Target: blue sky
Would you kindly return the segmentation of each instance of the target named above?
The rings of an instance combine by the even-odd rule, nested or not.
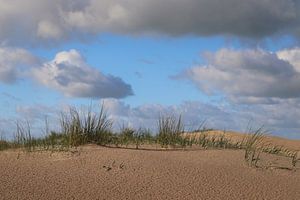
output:
[[[34,127],[40,127],[45,115],[54,117],[69,105],[79,106],[99,103],[104,101],[110,116],[117,125],[124,124],[135,127],[143,126],[153,128],[159,115],[165,113],[178,115],[182,114],[187,125],[195,125],[206,119],[209,128],[245,131],[250,121],[255,127],[263,125],[275,135],[300,139],[300,50],[299,45],[300,5],[298,0],[261,1],[257,0],[240,1],[236,0],[189,0],[185,1],[173,0],[160,1],[156,0],[97,0],[57,0],[53,1],[47,0],[6,1],[0,0],[0,124],[0,129],[9,137],[13,134],[14,122],[19,119],[28,119]],[[36,128],[37,136],[40,129]]]

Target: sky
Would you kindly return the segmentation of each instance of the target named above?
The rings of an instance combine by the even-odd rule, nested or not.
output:
[[[37,135],[41,135],[44,119],[49,118],[53,127],[58,126],[56,119],[61,111],[66,110],[69,106],[84,107],[91,104],[97,109],[102,102],[116,128],[126,125],[135,128],[142,127],[155,129],[159,115],[182,115],[187,129],[195,129],[204,121],[207,128],[226,130],[246,131],[249,126],[257,127],[264,126],[271,134],[294,139],[300,139],[300,0],[294,0],[159,0],[0,0],[0,130],[2,137],[10,137],[14,134],[16,120],[28,120]]]

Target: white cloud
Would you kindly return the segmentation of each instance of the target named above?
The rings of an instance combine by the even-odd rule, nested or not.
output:
[[[15,82],[19,79],[28,75],[27,73],[30,69],[30,68],[38,63],[38,60],[27,51],[23,49],[17,48],[0,47],[0,82],[8,84],[11,84]]]
[[[282,99],[287,98],[296,98],[300,97],[300,73],[297,68],[297,62],[294,56],[292,61],[286,52],[272,53],[261,50],[240,50],[222,49],[214,53],[208,53],[203,56],[208,61],[206,65],[192,67],[185,72],[184,76],[195,84],[201,90],[210,95],[217,94],[225,95],[230,99],[241,99],[241,100],[255,103],[265,101],[271,102],[276,98]],[[284,54],[286,59],[282,59]],[[294,50],[290,50],[290,52],[294,52]]]
[[[265,104],[241,105],[236,105],[239,109],[237,117],[240,119],[248,119],[253,121],[257,124],[264,125],[272,133],[277,133],[278,135],[285,136],[293,138],[298,138],[299,140],[300,134],[300,124],[299,120],[300,114],[300,102],[299,98],[297,99],[281,99],[277,100],[276,104]]]
[[[281,50],[276,53],[278,57],[279,58],[288,62],[293,66],[298,73],[300,73],[300,48],[298,47],[297,48],[289,49],[287,49]]]
[[[295,138],[299,138],[300,125],[299,121],[300,113],[300,73],[299,68],[300,64],[300,51],[297,47],[293,49],[287,49],[272,53],[260,49],[252,50],[242,50],[222,49],[214,53],[207,53],[203,55],[207,64],[192,67],[177,77],[188,79],[202,91],[210,95],[220,95],[225,96],[226,105],[225,109],[229,115],[221,118],[232,119],[230,126],[241,127],[246,128],[248,122],[251,121],[258,126],[265,125],[267,129],[280,135]]]
[[[121,78],[110,75],[105,75],[95,68],[88,65],[78,51],[74,50],[59,52],[52,61],[48,62],[42,63],[41,59],[37,58],[25,49],[8,47],[0,47],[0,82],[7,84],[12,84],[21,79],[31,80],[32,79],[43,85],[61,92],[65,95],[73,97],[102,98],[122,98],[133,94],[131,86],[123,81]]]
[[[42,43],[51,45],[54,42],[59,42],[76,38],[77,40],[90,34],[97,34],[105,32],[111,32],[123,34],[147,34],[152,33],[176,36],[189,34],[205,36],[216,35],[232,35],[240,37],[255,38],[261,38],[278,34],[285,34],[298,35],[300,22],[299,17],[299,0],[249,0],[245,1],[235,0],[184,0],[186,1],[176,0],[87,0],[83,1],[77,0],[23,0],[25,1],[14,0],[8,1],[4,0],[0,0],[0,40],[5,41],[9,44],[38,45]]]
[[[38,82],[48,87],[59,91],[68,96],[75,97],[104,98],[122,98],[133,94],[131,86],[127,84],[121,79],[117,77],[110,75],[105,75],[96,69],[89,66],[79,52],[75,50],[71,50],[69,51],[59,52],[52,61],[45,63],[40,67],[32,69],[34,79],[35,78]]]

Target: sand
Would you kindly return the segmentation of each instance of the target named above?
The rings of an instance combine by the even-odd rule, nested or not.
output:
[[[253,199],[278,199],[300,200],[300,167],[298,162],[296,170],[289,170],[290,162],[288,158],[270,155],[263,155],[258,168],[248,167],[243,159],[243,150],[211,150],[177,151],[154,151],[109,148],[89,145],[80,148],[78,152],[56,153],[45,152],[25,153],[18,151],[8,151],[0,152],[0,199],[6,200],[15,199],[133,199]],[[266,166],[274,166],[267,169]]]
[[[249,167],[244,161],[244,150],[201,150],[197,149],[168,151],[152,146],[152,150],[140,150],[102,147],[94,145],[88,145],[71,152],[38,152],[28,153],[18,150],[12,150],[0,152],[0,199],[6,200],[15,199],[146,199],[269,199],[291,199],[300,200],[300,159],[295,168],[292,168],[291,159],[286,157],[267,154],[262,154],[257,167]],[[300,141],[290,140],[274,137],[268,137],[267,140],[277,145],[284,146],[290,149],[300,150]],[[234,132],[229,132],[225,134],[234,140],[240,140],[244,136]],[[214,131],[208,134],[217,135],[223,132]]]

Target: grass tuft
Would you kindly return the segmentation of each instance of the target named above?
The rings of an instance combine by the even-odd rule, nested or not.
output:
[[[177,143],[178,144],[185,145],[185,139],[181,137],[181,134],[184,133],[184,127],[181,116],[180,115],[177,119],[175,116],[160,116],[158,122],[158,134],[157,138],[158,142],[161,146],[166,148],[169,146],[175,147]]]
[[[243,148],[245,149],[245,153],[244,157],[246,162],[251,166],[257,166],[257,164],[260,158],[260,155],[262,151],[264,144],[263,144],[265,132],[263,129],[263,127],[261,127],[258,129],[253,133],[251,133],[251,130],[245,138],[243,144]]]
[[[88,143],[94,143],[102,145],[107,145],[105,144],[111,143],[112,133],[112,127],[113,123],[107,116],[103,105],[102,105],[98,114],[92,112],[91,105],[86,112],[77,110],[76,108],[72,107],[69,110],[69,112],[61,113],[61,119],[60,117],[62,135],[63,134],[68,137],[69,145],[72,147],[76,147]]]

